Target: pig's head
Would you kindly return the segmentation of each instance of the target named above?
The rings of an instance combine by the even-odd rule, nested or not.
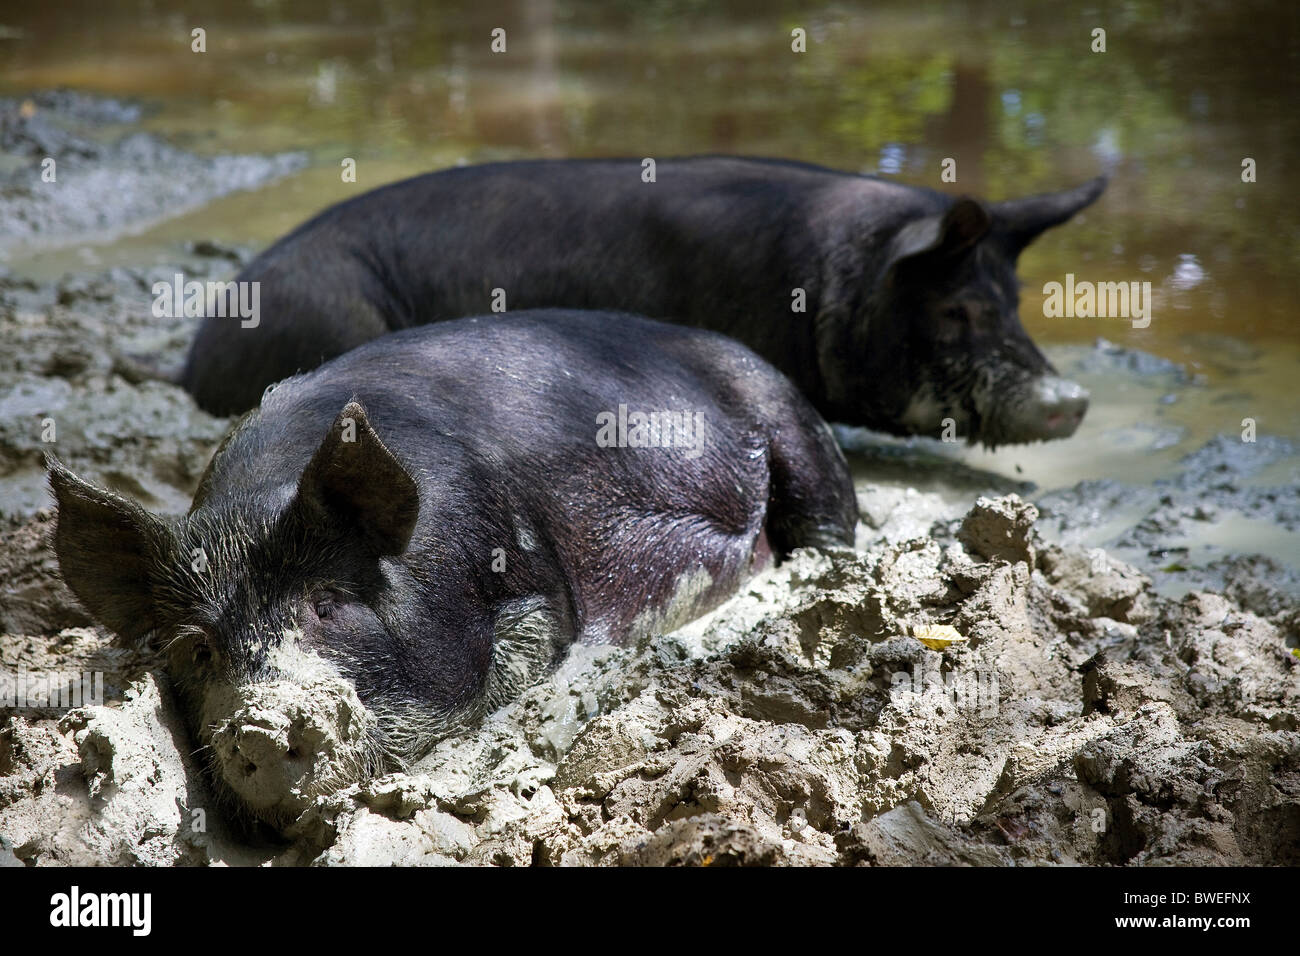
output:
[[[149,640],[165,651],[165,665],[177,698],[222,795],[232,807],[279,826],[294,818],[317,797],[377,771],[403,765],[459,715],[475,689],[474,669],[455,641],[437,643],[413,663],[411,634],[421,626],[419,573],[400,560],[415,529],[421,503],[416,483],[372,429],[360,404],[347,405],[296,482],[276,494],[221,495],[219,503],[200,493],[188,516],[159,518],[124,498],[86,483],[51,458],[48,471],[59,508],[54,543],[64,579],[94,617],[129,643]]]
[[[1047,228],[1064,222],[1099,196],[1106,182],[1099,178],[1070,191],[986,205],[969,198],[956,199],[943,211],[910,219],[885,239],[878,273],[862,301],[848,303],[828,324],[821,342],[823,375],[831,417],[896,433],[942,436],[945,431],[990,446],[1068,437],[1075,431],[1087,410],[1089,395],[1079,384],[1060,378],[1020,324],[1016,262],[1021,251]]]

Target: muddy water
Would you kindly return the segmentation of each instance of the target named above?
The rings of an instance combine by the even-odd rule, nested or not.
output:
[[[1095,477],[1143,483],[1174,474],[1181,458],[1217,434],[1238,435],[1251,418],[1261,434],[1300,440],[1300,343],[1294,311],[1300,299],[1300,203],[1286,160],[1300,153],[1300,117],[1293,104],[1300,18],[1294,5],[1255,2],[1183,3],[1174,15],[1158,4],[1105,2],[1070,8],[1047,2],[825,4],[520,2],[515,4],[388,2],[235,2],[199,14],[176,2],[98,2],[11,7],[0,22],[0,94],[60,86],[142,99],[148,106],[144,127],[198,153],[307,151],[308,167],[263,189],[231,195],[116,241],[10,252],[5,266],[39,278],[114,265],[166,262],[195,237],[259,247],[326,205],[387,181],[452,163],[525,156],[656,155],[720,151],[787,156],[993,198],[1054,189],[1106,171],[1113,183],[1096,207],[1033,246],[1021,262],[1024,322],[1057,363],[1093,389],[1094,409],[1073,441],[991,452],[920,442],[918,454],[1052,489]],[[1153,320],[1141,330],[1126,319],[1049,318],[1043,314],[1043,284],[1070,274],[1093,281],[1150,282]],[[1211,535],[1300,561],[1296,534],[1228,521]],[[1094,360],[1097,337],[1173,361],[1180,374],[1144,373]],[[1265,477],[1281,485],[1300,481],[1300,459],[1293,452],[1271,463]],[[358,185],[341,183],[338,166],[345,156],[358,161]],[[789,37],[796,26],[808,30],[808,52],[793,54]],[[939,183],[940,163],[957,160],[957,184]],[[507,53],[490,51],[490,32],[507,30]],[[191,30],[206,29],[207,53],[191,52]],[[1106,30],[1106,53],[1091,51],[1093,29]],[[1244,158],[1255,160],[1257,182],[1241,181]]]

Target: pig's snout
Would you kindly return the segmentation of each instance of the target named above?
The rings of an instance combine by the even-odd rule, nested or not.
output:
[[[300,713],[289,716],[272,710],[253,708],[238,714],[213,734],[212,744],[220,764],[222,778],[252,809],[266,809],[292,803],[307,790],[319,743],[329,734],[325,727],[313,726],[311,715]]]
[[[1084,387],[1075,382],[1049,375],[1035,380],[1019,414],[1016,441],[1048,440],[1068,437],[1076,431],[1088,409],[1090,394]]]
[[[278,825],[293,821],[317,799],[366,776],[383,763],[384,753],[376,734],[375,718],[360,699],[353,685],[322,660],[289,644],[277,647],[270,656],[270,665],[278,674],[272,678],[239,683],[212,682],[206,689],[199,720],[210,748],[212,772],[220,789],[228,792],[257,817]]]

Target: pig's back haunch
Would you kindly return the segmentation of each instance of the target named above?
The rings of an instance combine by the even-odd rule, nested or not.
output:
[[[340,407],[353,398],[361,402],[381,439],[419,480],[422,509],[412,549],[453,540],[471,562],[487,570],[493,547],[514,547],[505,534],[536,539],[524,560],[558,561],[579,636],[587,641],[615,638],[652,624],[677,599],[686,617],[724,600],[747,573],[774,495],[772,448],[825,427],[783,376],[737,344],[717,335],[617,314],[548,310],[468,319],[398,332],[354,350],[317,370],[285,381],[272,390],[217,457],[201,494],[207,507],[219,506],[223,488],[259,487],[271,499],[286,496]],[[631,411],[701,414],[709,436],[698,457],[684,449],[604,447],[597,445],[598,413],[617,413],[621,404]],[[845,468],[824,492],[829,540],[851,540],[851,483]],[[827,455],[839,456],[827,433]]]
[[[511,310],[549,307],[614,309],[712,329],[736,337],[787,373],[816,404],[820,388],[813,320],[822,267],[821,238],[833,188],[888,189],[884,184],[797,163],[717,157],[661,161],[656,183],[641,183],[637,160],[528,161],[444,170],[387,186],[328,209],[273,245],[242,272],[239,279],[261,283],[260,326],[246,329],[235,319],[209,318],[200,326],[181,381],[206,410],[228,414],[254,406],[265,385],[304,370],[388,331],[482,313],[491,308],[493,289],[504,289]],[[807,312],[789,311],[792,288],[805,289],[811,301]],[[777,323],[751,321],[783,310]]]

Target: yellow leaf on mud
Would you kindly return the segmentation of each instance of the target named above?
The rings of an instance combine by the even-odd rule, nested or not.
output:
[[[941,625],[930,624],[926,625],[913,625],[911,634],[928,647],[937,650],[941,650],[951,644],[964,642],[968,639],[959,633],[955,628],[949,625]]]

